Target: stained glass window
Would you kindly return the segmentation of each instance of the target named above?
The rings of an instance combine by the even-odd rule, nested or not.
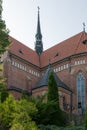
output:
[[[79,72],[81,73],[78,73],[77,78],[77,93],[78,107],[78,114],[84,114],[85,112],[85,107],[86,109],[85,102],[85,79],[83,73]]]

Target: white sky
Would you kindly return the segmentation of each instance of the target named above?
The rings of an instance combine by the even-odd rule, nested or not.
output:
[[[60,42],[82,31],[83,31],[83,24],[81,23],[85,22],[86,26],[86,32],[87,30],[87,0],[3,0],[3,11],[2,16],[3,14],[3,20],[5,20],[7,28],[9,28],[10,32],[10,35],[19,41],[31,48],[34,49],[35,37],[37,25],[37,6],[41,7],[40,8],[40,16],[41,30],[43,37],[43,42],[44,50],[51,47]]]

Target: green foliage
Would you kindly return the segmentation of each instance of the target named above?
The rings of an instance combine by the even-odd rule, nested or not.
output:
[[[45,106],[45,110],[46,112],[45,117],[47,114],[47,116],[46,120],[47,118],[46,125],[49,124],[51,124],[52,126],[52,124],[60,126],[62,125],[63,126],[66,124],[65,119],[66,114],[65,113],[61,111],[59,104],[59,101],[58,88],[54,75],[53,71],[51,71],[49,76],[48,87],[47,103]]]
[[[0,19],[2,15],[2,0],[0,0]]]
[[[4,52],[5,51],[7,46],[10,44],[9,39],[9,34],[8,36],[9,32],[8,29],[6,29],[5,21],[4,21],[0,19],[0,54]]]
[[[27,102],[29,101],[25,100],[24,99],[19,101],[14,99],[10,94],[9,97],[2,103],[0,103],[0,121],[4,129],[5,128],[10,128],[10,130],[15,130],[19,127],[20,129],[27,130],[27,129],[32,130],[38,130],[38,129],[35,123],[32,119],[32,116],[37,113],[37,110],[35,106],[32,102]]]
[[[33,116],[33,120],[35,120],[38,125],[42,124],[46,125],[50,124],[49,125],[55,124],[53,125],[64,126],[66,123],[66,114],[63,112],[61,110],[59,106],[58,99],[59,99],[58,96],[58,87],[55,80],[53,73],[54,72],[51,72],[49,78],[49,86],[48,95],[42,96],[38,99],[34,100],[36,99],[34,98],[29,99],[35,104],[37,109],[38,109],[38,113],[37,114]],[[43,100],[47,98],[45,97],[48,96],[47,101],[45,100]]]
[[[8,36],[9,38],[8,34],[9,32],[7,28],[6,30],[6,25],[4,20],[2,20],[2,0],[0,0],[0,57],[1,55],[4,51],[5,51],[7,46],[10,44],[9,40]],[[7,91],[6,90],[6,79],[3,78],[3,67],[1,66],[3,66],[0,62],[0,101],[3,102],[6,98],[8,95]]]
[[[53,71],[51,71],[49,76],[48,85],[48,91],[47,100],[50,101],[54,101],[59,102],[58,89],[58,87],[54,76]]]
[[[53,125],[51,124],[62,126],[60,125],[64,126],[66,124],[65,120],[66,122],[65,117],[65,113],[64,113],[59,109],[58,108],[58,103],[54,102],[56,101],[44,102],[44,100],[45,96],[41,96],[40,98],[36,100],[33,96],[30,100],[35,103],[37,110],[38,108],[38,111],[35,116],[34,114],[33,117],[32,117],[35,122],[39,125],[41,124],[48,125],[48,124]]]
[[[21,95],[21,99],[27,99],[27,96],[25,91],[23,90]]]
[[[55,102],[51,101],[50,102],[44,103],[41,104],[41,103],[37,105],[38,111],[37,117],[38,123],[39,124],[45,124],[45,125],[49,124],[53,124],[60,125],[61,117],[62,116],[58,116],[61,114],[61,110],[59,109],[58,108]]]
[[[24,130],[24,127],[19,123],[17,123],[13,125],[10,129],[11,130]]]
[[[52,125],[45,125],[47,126],[43,125],[39,125],[40,130],[60,130],[58,126]]]
[[[8,93],[5,87],[4,86],[0,86],[0,101],[3,102],[5,101],[8,96]]]
[[[85,127],[83,126],[74,126],[70,128],[66,127],[64,128],[62,127],[58,129],[60,130],[85,130]]]
[[[45,125],[47,126],[43,125],[39,125],[40,130],[85,130],[85,127],[83,126],[78,126],[69,128],[65,127],[60,127],[53,125]]]
[[[6,89],[6,80],[7,79],[3,78],[3,67],[1,66],[3,66],[0,62],[0,102],[1,102],[5,101],[8,96],[8,93]]]
[[[15,115],[15,117],[12,123],[12,127],[14,127],[16,123],[18,126],[18,122],[20,126],[21,127],[25,130],[30,129],[28,130],[33,130],[33,129],[37,130],[37,128],[35,122],[31,120],[30,116],[28,116],[26,112],[22,112],[19,114]]]
[[[87,112],[86,110],[85,122],[85,127],[87,130]]]
[[[8,37],[9,32],[9,31],[10,30],[6,29],[6,25],[4,20],[2,20],[2,1],[0,0],[0,54],[4,52],[6,48],[10,43],[9,40],[9,35]]]

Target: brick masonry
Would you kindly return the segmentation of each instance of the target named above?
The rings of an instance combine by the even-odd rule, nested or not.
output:
[[[72,95],[72,107],[71,105],[71,93],[68,91],[64,89],[59,86],[59,93],[60,101],[60,105],[62,109],[65,109],[70,112],[71,106],[72,108],[72,112],[75,113],[77,113],[78,106],[77,99],[77,88],[76,81],[78,73],[81,72],[83,73],[85,80],[85,94],[87,100],[87,97],[87,50],[85,46],[85,44],[84,46],[81,40],[81,42],[74,47],[72,46],[75,46],[76,41],[79,41],[81,34],[79,34],[75,36],[43,52],[39,58],[35,51],[29,49],[29,51],[28,52],[28,48],[14,39],[12,37],[13,42],[9,49],[5,54],[5,56],[3,55],[4,70],[4,74],[7,79],[7,88],[11,87],[11,86],[30,92],[32,91],[32,95],[36,97],[37,98],[41,95],[47,92],[47,86],[44,86],[40,88],[36,89],[34,89],[36,85],[46,71],[49,65],[49,57],[51,57],[51,66],[53,70],[61,80],[64,83],[70,88],[71,88],[73,92]],[[14,90],[9,92],[12,93],[16,99],[19,99],[21,95],[19,91]],[[60,52],[58,56],[57,57],[53,57],[53,55],[57,53],[58,51]],[[21,50],[23,53],[24,54],[19,54],[21,53],[17,51],[21,48]],[[69,53],[67,48],[65,50],[66,44],[68,49],[69,47]],[[87,105],[87,101],[86,99],[86,107]],[[78,49],[77,46],[77,45],[78,45]],[[61,49],[63,48],[64,50]],[[63,52],[63,56],[62,54]],[[65,54],[65,58],[64,56]]]

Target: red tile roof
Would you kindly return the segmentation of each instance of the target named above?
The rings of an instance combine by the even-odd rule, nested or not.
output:
[[[87,33],[83,32],[82,32],[78,34],[58,44],[48,49],[42,53],[40,57],[40,62],[41,62],[40,64],[39,62],[39,57],[35,51],[29,48],[23,44],[11,37],[10,38],[12,42],[12,43],[9,48],[10,51],[14,54],[20,57],[21,58],[22,58],[35,65],[40,66],[40,65],[41,64],[41,67],[44,67],[48,65],[49,64],[49,60],[50,58],[52,63],[63,59],[72,55],[80,53],[87,52],[87,50],[86,45],[85,45],[81,42],[84,42],[82,41],[86,39],[87,41]]]
[[[47,65],[48,65],[49,61],[50,58],[51,62],[51,63],[61,60],[72,55],[84,52],[87,52],[87,50],[86,45],[85,45],[82,43],[84,39],[87,39],[87,33],[82,32],[78,34],[60,43],[48,49],[42,53],[41,58],[41,66],[43,67]]]
[[[39,66],[39,58],[36,52],[33,50],[29,48],[15,39],[14,38],[10,36],[10,39],[12,42],[9,48],[10,52],[13,54],[14,54],[19,57],[26,60],[27,61],[37,66]]]

